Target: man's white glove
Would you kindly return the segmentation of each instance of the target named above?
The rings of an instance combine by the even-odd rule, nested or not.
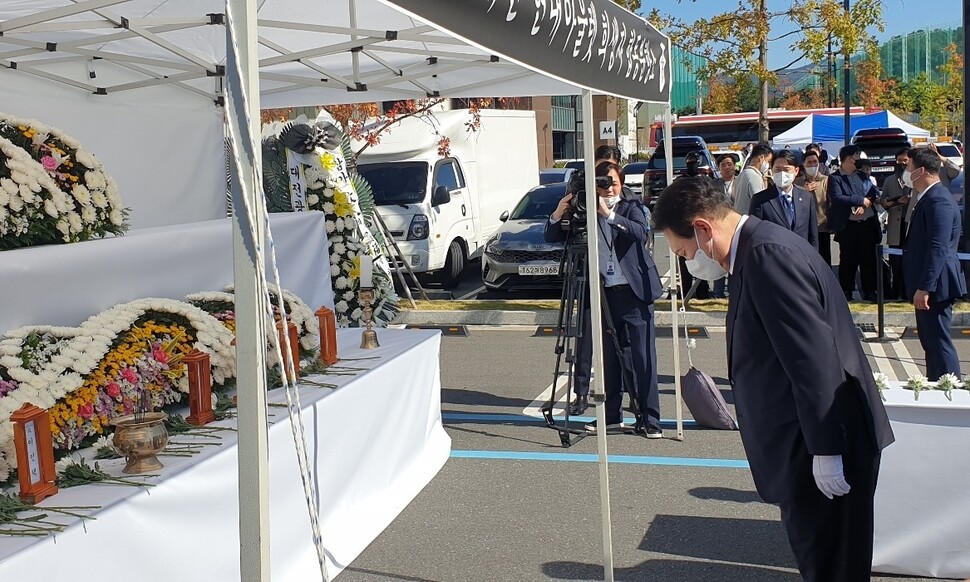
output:
[[[849,493],[850,487],[845,479],[844,475],[842,459],[842,455],[824,456],[815,455],[813,459],[813,473],[817,487],[827,498],[833,499],[833,496],[840,496]]]

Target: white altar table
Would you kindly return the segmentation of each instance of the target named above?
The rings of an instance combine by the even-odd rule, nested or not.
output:
[[[330,576],[336,575],[375,539],[436,474],[450,456],[450,439],[441,425],[439,359],[441,334],[437,331],[379,329],[380,349],[360,350],[360,329],[337,330],[340,358],[380,357],[373,360],[345,361],[341,365],[368,369],[353,376],[322,376],[315,379],[339,385],[336,390],[305,385],[301,390],[303,413]],[[239,580],[239,556],[236,434],[222,430],[223,445],[204,447],[199,456],[160,458],[166,466],[151,489],[102,484],[65,489],[42,503],[49,506],[100,505],[92,520],[56,519],[71,526],[61,534],[44,538],[0,537],[0,581],[87,580],[153,582]],[[270,520],[273,581],[319,581],[320,577],[286,409],[270,407]],[[103,470],[120,476],[123,460],[100,461]],[[270,392],[269,402],[284,402],[281,389]],[[171,440],[186,442],[193,438],[175,434]],[[218,426],[235,426],[233,419],[214,423]]]
[[[902,388],[902,383],[897,382],[884,392],[886,407],[897,441],[883,451],[879,479],[875,499],[874,572],[961,579],[970,577],[970,391],[954,389],[951,403],[942,391],[921,391],[917,402],[912,391]]]

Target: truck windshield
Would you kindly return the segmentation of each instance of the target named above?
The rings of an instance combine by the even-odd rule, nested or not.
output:
[[[429,172],[429,165],[425,162],[401,162],[399,163],[385,163],[363,164],[357,166],[358,172],[365,178],[372,188],[374,195],[375,204],[381,206],[403,204],[412,204],[422,202],[425,198]]]

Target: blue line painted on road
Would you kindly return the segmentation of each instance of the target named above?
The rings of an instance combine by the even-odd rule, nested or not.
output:
[[[561,462],[572,462],[595,463],[599,460],[597,454],[553,453],[514,451],[452,450],[450,458],[500,460],[550,461]],[[608,462],[616,464],[623,464],[718,468],[746,469],[750,466],[746,460],[697,458],[669,457],[616,455],[608,455]]]
[[[501,422],[514,423],[545,423],[545,418],[520,414],[481,413],[442,412],[442,420],[446,422],[466,422],[497,423]],[[570,416],[571,423],[587,423],[595,421],[595,417],[589,416]],[[661,426],[674,426],[677,421],[672,419],[661,419]],[[684,426],[697,425],[694,420],[684,419]],[[555,420],[560,422],[564,420],[562,416],[555,416]],[[631,417],[624,420],[632,423],[635,420]]]

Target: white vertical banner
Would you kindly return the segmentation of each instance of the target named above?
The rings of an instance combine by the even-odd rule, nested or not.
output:
[[[289,178],[289,189],[292,208],[296,212],[303,212],[307,210],[307,189],[304,168],[304,164],[309,164],[313,162],[307,160],[310,156],[298,154],[290,149],[286,149],[287,171]]]

